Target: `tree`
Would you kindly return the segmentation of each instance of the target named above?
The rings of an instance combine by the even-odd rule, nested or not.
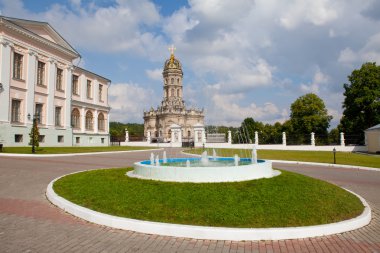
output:
[[[376,63],[364,63],[359,70],[354,70],[348,78],[349,82],[344,84],[344,94],[345,98],[343,104],[343,117],[341,118],[340,125],[341,130],[346,134],[348,141],[350,135],[358,135],[358,143],[364,143],[364,130],[380,123],[380,66],[377,66]]]
[[[294,134],[293,138],[295,138],[300,142],[306,143],[310,141],[308,137],[312,131],[316,134],[316,137],[321,136],[327,138],[328,132],[327,130],[329,126],[332,116],[328,115],[327,110],[323,101],[323,100],[313,93],[310,93],[300,97],[291,104],[291,112],[290,119],[291,125],[293,129],[292,134]]]
[[[37,118],[33,118],[33,124],[31,130],[29,134],[30,138],[29,145],[33,146],[32,147],[32,153],[35,153],[35,148],[37,147],[38,149],[39,145],[39,131],[37,122]]]

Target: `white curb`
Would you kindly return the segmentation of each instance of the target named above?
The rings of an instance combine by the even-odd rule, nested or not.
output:
[[[0,153],[0,158],[1,156],[8,157],[32,157],[36,158],[47,157],[61,157],[74,156],[93,155],[106,154],[123,153],[138,152],[149,151],[153,151],[162,150],[162,148],[157,148],[159,149],[146,149],[136,150],[116,151],[98,152],[78,153],[57,154],[27,154],[7,153]]]
[[[355,218],[339,222],[329,224],[312,226],[296,227],[274,228],[238,228],[216,227],[197,226],[163,223],[138,220],[113,216],[88,209],[75,204],[57,195],[53,189],[53,183],[62,177],[59,177],[50,182],[47,188],[46,195],[50,202],[71,214],[90,222],[119,229],[130,230],[143,233],[152,234],[199,239],[218,240],[232,240],[236,241],[249,240],[279,240],[303,238],[330,235],[345,232],[360,228],[370,223],[371,219],[371,210],[368,204],[361,196],[349,191],[359,197],[365,207],[363,213]]]

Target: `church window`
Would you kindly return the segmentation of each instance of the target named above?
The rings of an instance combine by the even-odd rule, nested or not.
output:
[[[177,80],[177,84],[179,84],[179,77]]]
[[[174,84],[174,78],[171,78],[171,84]]]
[[[177,93],[177,97],[181,96],[180,95],[180,92],[178,88]]]
[[[171,89],[171,95],[173,98],[174,94],[174,89]]]

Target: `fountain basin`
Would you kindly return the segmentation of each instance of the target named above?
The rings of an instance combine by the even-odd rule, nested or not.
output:
[[[167,159],[167,163],[163,163],[161,159],[158,167],[147,160],[134,163],[134,170],[127,173],[128,176],[137,178],[163,181],[180,182],[194,182],[198,183],[215,182],[225,182],[244,181],[263,178],[270,178],[279,175],[280,172],[272,169],[272,161],[260,160],[255,164],[252,163],[250,158],[241,158],[238,166],[235,166],[234,162],[234,158],[225,157],[221,158],[208,158],[207,164],[204,164],[200,158],[177,158]],[[190,161],[190,166],[186,165],[187,161]]]

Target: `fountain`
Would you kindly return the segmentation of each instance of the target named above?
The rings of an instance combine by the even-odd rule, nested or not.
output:
[[[213,149],[213,160],[216,161],[216,160],[217,154],[216,156],[216,151],[217,150]]]
[[[236,155],[232,157],[216,157],[213,150],[213,157],[208,157],[207,151],[204,151],[200,158],[173,158],[160,160],[158,155],[154,158],[151,153],[151,159],[134,163],[134,170],[127,172],[127,176],[143,179],[149,179],[162,181],[181,182],[195,182],[199,183],[206,182],[226,182],[243,181],[264,178],[270,178],[279,175],[280,172],[272,169],[272,162],[267,160],[258,160],[256,150],[255,147],[252,151],[252,158],[243,158]],[[155,161],[152,163],[152,156]]]
[[[150,158],[150,164],[153,165],[155,164],[155,158],[153,153],[151,153]]]

